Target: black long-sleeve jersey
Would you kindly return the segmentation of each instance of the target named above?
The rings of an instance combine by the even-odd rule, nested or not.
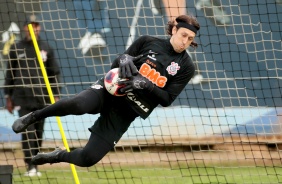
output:
[[[138,70],[141,75],[149,79],[155,86],[152,92],[147,92],[143,90],[135,90],[129,93],[124,97],[131,106],[135,112],[139,114],[143,119],[147,118],[156,106],[160,105],[165,107],[171,105],[172,103],[181,92],[193,76],[195,71],[195,67],[189,56],[186,51],[179,53],[175,52],[170,42],[170,39],[162,39],[150,36],[141,36],[124,52],[132,56],[136,56],[143,55],[139,60],[133,61]],[[119,60],[115,59],[111,67],[112,68],[117,68]]]
[[[10,48],[9,59],[7,66],[5,80],[5,85],[4,92],[6,96],[11,96],[15,105],[26,106],[42,106],[45,102],[50,103],[50,102],[43,76],[37,57],[32,41],[28,41],[24,39],[15,44]],[[38,44],[44,64],[54,95],[58,95],[60,90],[58,86],[60,70],[51,47],[45,42],[39,39]]]

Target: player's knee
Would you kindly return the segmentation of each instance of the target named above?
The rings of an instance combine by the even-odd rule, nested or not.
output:
[[[89,153],[87,153],[84,149],[84,153],[82,154],[83,156],[83,166],[86,167],[90,167],[94,165],[100,161],[102,157],[99,156],[99,157],[96,155],[92,153],[93,154]]]
[[[91,157],[85,157],[84,160],[84,167],[90,167],[94,165],[99,162],[99,160],[95,158]]]

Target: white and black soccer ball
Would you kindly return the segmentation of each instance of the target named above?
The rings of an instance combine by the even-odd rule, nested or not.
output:
[[[119,89],[123,87],[123,85],[119,85],[118,82],[122,80],[126,80],[127,79],[123,79],[119,78],[119,68],[113,68],[115,69],[111,69],[105,76],[104,81],[104,85],[107,91],[111,94],[115,96],[123,96],[126,94],[124,93],[120,93]]]

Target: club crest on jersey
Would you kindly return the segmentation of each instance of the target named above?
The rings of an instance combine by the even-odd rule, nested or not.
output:
[[[171,65],[168,66],[166,70],[167,70],[169,74],[173,76],[177,74],[177,72],[180,68],[180,66],[178,66],[178,63],[172,62],[171,61]]]

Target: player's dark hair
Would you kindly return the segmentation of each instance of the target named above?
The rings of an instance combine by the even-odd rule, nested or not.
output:
[[[180,22],[186,23],[192,26],[197,30],[201,29],[200,28],[200,26],[196,18],[196,17],[189,15],[182,15],[178,16],[175,20],[172,20],[167,23],[167,27],[166,31],[168,35],[172,36],[172,30],[175,25],[178,30],[179,28],[180,27],[176,25]],[[194,40],[191,44],[192,47],[196,48],[198,45]]]

